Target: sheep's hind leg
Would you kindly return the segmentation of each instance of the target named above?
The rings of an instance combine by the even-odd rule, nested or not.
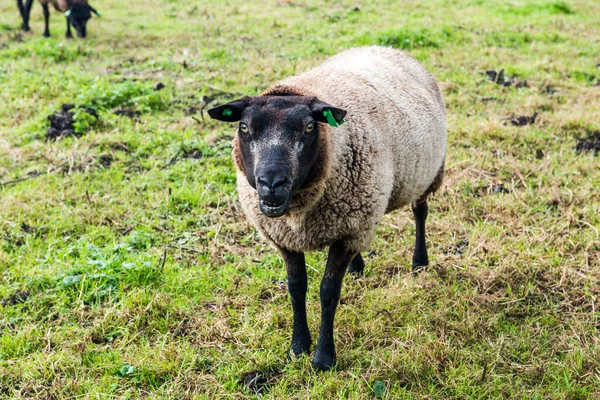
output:
[[[350,263],[348,267],[348,273],[349,273],[357,275],[362,275],[364,270],[365,264],[365,263],[360,253],[358,253]]]
[[[49,26],[49,9],[47,4],[45,4],[44,3],[43,8],[45,23],[45,29],[43,35],[45,37],[50,37]]]
[[[288,280],[288,288],[291,299],[293,311],[293,331],[291,345],[291,349],[294,355],[299,355],[310,351],[311,339],[309,329],[307,323],[306,308],[307,277],[304,253],[295,252],[284,249],[280,249],[282,255],[286,264]]]
[[[425,268],[429,263],[426,245],[425,230],[425,224],[428,213],[428,207],[426,199],[412,204],[412,209],[416,225],[416,241],[413,259],[413,264],[412,269],[414,273]]]
[[[313,365],[317,370],[326,371],[332,368],[336,361],[336,356],[333,333],[335,313],[340,297],[342,283],[343,277],[350,262],[355,256],[356,252],[347,250],[343,242],[339,241],[331,245],[328,256],[326,269],[324,275],[320,288],[320,293],[322,313],[320,332],[315,354],[313,361]]]

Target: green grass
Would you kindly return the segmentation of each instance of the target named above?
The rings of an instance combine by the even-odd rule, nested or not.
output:
[[[41,8],[35,4],[31,34],[20,33],[17,7],[7,0],[0,9],[0,398],[196,398],[253,397],[258,386],[242,382],[245,373],[259,371],[267,398],[593,399],[600,398],[600,156],[573,150],[578,139],[600,129],[600,30],[600,6],[597,1],[388,1],[306,0],[255,2],[136,0],[126,2],[107,0],[97,5],[104,17],[90,20],[88,40],[65,40],[63,19],[53,12],[50,39],[43,39]],[[415,55],[440,80],[450,121],[446,184],[431,202],[428,229],[430,270],[413,277],[409,269],[415,229],[409,209],[386,216],[375,238],[364,278],[346,278],[336,322],[338,369],[325,374],[312,371],[309,357],[287,359],[292,317],[282,263],[277,253],[261,241],[243,215],[235,193],[235,175],[230,157],[232,127],[207,119],[204,95],[220,103],[243,94],[257,94],[279,79],[303,71],[345,48],[370,44],[394,45]],[[47,142],[48,117],[65,103],[75,104],[78,136]],[[308,323],[316,336],[320,316],[318,290],[325,254],[310,253]],[[487,80],[485,70],[498,70],[529,84],[528,88],[503,87]],[[513,115],[530,115],[540,113],[533,126],[516,127],[504,122]],[[98,120],[82,111],[85,106],[97,109]],[[113,114],[122,108],[133,112],[132,118]]]

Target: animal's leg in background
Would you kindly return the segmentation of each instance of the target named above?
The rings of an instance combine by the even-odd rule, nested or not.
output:
[[[50,37],[49,26],[49,12],[48,5],[46,4],[42,4],[43,8],[45,23],[45,28],[43,36],[46,37]]]
[[[425,224],[428,213],[428,207],[426,199],[412,204],[412,209],[416,225],[416,241],[413,259],[413,265],[412,270],[415,272],[428,266],[429,262],[427,253],[425,233]]]
[[[71,30],[71,25],[68,19],[69,18],[66,18],[67,28],[66,34],[66,38],[73,38],[73,36]]]
[[[27,32],[30,30],[27,21],[27,15],[22,0],[17,0],[17,6],[19,10],[23,22],[22,23],[21,29]]]
[[[25,18],[24,12],[24,8],[22,0],[17,0],[17,6],[18,8],[23,21],[22,25],[22,29],[26,31]]]
[[[24,19],[26,27],[26,31],[28,31],[30,30],[29,25],[30,14],[33,3],[34,0],[26,0],[26,2],[24,8],[24,15],[25,15]],[[23,0],[19,0],[21,1]]]
[[[359,275],[363,273],[365,264],[363,259],[360,253],[358,253],[350,263],[348,267],[348,272],[354,274]]]
[[[320,293],[322,313],[320,332],[315,354],[313,361],[313,365],[316,369],[324,371],[329,370],[336,363],[336,356],[333,333],[335,313],[339,301],[343,277],[350,261],[354,258],[357,252],[347,250],[343,241],[337,241],[330,246],[326,268],[320,288]]]
[[[304,253],[295,252],[284,249],[280,249],[282,255],[286,264],[288,280],[288,289],[290,294],[293,310],[293,330],[291,346],[294,355],[298,355],[310,351],[311,341],[310,333],[307,325],[306,308],[307,277]]]

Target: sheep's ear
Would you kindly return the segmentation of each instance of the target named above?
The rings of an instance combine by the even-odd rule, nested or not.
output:
[[[208,111],[209,116],[214,119],[227,122],[235,122],[240,120],[243,112],[249,105],[249,97],[246,96],[240,99],[213,108]]]
[[[90,5],[88,3],[88,7],[90,11],[94,13],[99,17],[101,17],[101,13],[94,8]]]
[[[346,111],[332,106],[326,103],[319,100],[315,99],[310,105],[312,116],[316,121],[321,122],[327,123],[331,126],[336,127],[344,123],[344,118],[346,114]]]

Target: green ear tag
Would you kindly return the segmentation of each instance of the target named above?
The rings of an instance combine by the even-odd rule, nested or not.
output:
[[[69,17],[71,13],[71,10],[69,9],[63,14],[67,17]]]
[[[231,116],[232,114],[232,110],[229,108],[225,108],[227,109],[224,109],[222,114],[225,116]]]
[[[323,112],[323,114],[327,119],[328,124],[333,127],[337,127],[345,122],[343,120],[337,121],[335,119],[332,114],[331,110],[327,110]]]

